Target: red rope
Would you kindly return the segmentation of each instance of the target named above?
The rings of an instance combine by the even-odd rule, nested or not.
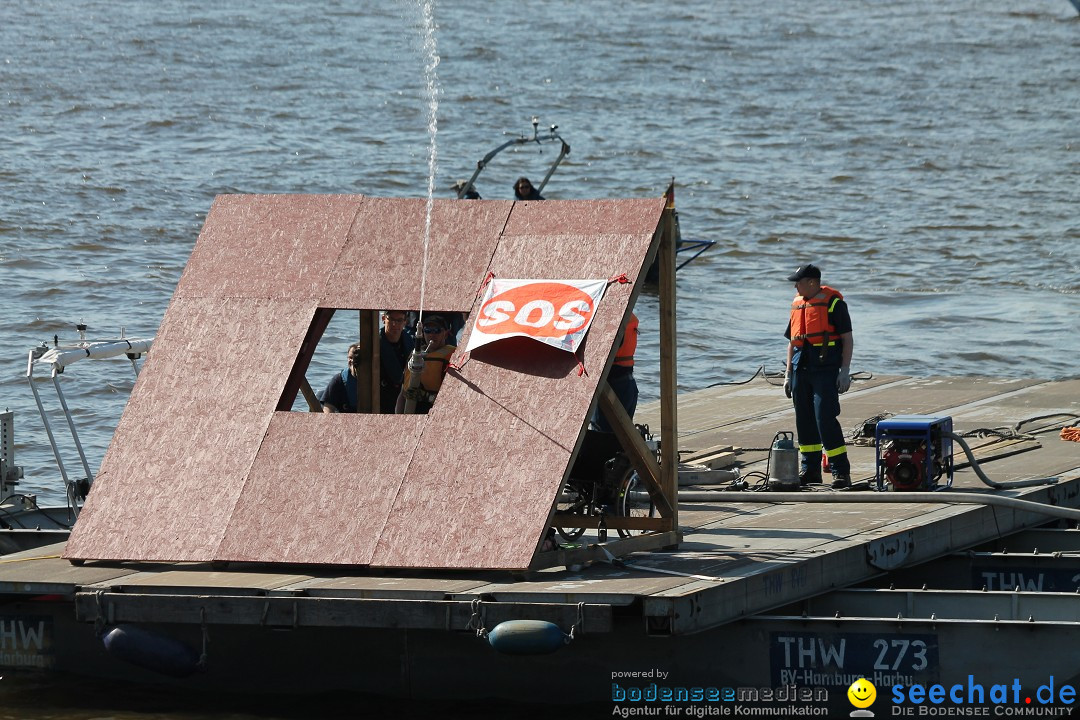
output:
[[[608,279],[607,283],[610,284],[612,283],[629,284],[632,282],[625,273],[621,273]]]
[[[456,371],[460,371],[468,361],[471,355],[468,351],[460,355],[460,362],[456,363],[452,363],[448,364],[448,368]]]
[[[475,297],[478,298],[482,295],[485,289],[491,280],[494,279],[495,275],[493,272],[489,271],[482,282],[477,292]]]
[[[577,374],[579,377],[584,376],[588,376],[585,366],[581,357],[575,354],[575,358],[578,360]]]

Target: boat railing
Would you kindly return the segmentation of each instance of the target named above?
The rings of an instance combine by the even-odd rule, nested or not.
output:
[[[539,118],[534,116],[532,120],[533,132],[531,137],[525,134],[502,143],[487,154],[477,162],[477,166],[470,178],[458,188],[457,195],[458,199],[465,198],[466,194],[472,189],[477,178],[489,163],[500,153],[510,147],[531,144],[560,143],[560,152],[548,169],[542,180],[536,187],[537,192],[541,193],[549,180],[570,150],[570,145],[557,133],[558,125],[551,125],[544,134],[539,131]]]
[[[45,342],[29,351],[26,376],[32,392],[64,485],[69,510],[77,516],[81,500],[85,498],[93,479],[93,474],[59,379],[64,370],[75,362],[88,359],[97,360],[124,356],[128,357],[137,378],[139,371],[137,360],[150,350],[154,338],[125,338],[122,329],[120,338],[95,341],[88,341],[85,337],[85,325],[79,324],[80,340],[72,342],[62,342],[55,336],[51,347]],[[49,374],[85,475],[77,480],[69,476],[51,423],[36,382],[35,371],[38,367],[49,368]]]

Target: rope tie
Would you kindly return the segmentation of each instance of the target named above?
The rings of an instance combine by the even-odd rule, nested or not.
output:
[[[464,352],[459,356],[460,360],[457,362],[452,362],[448,364],[448,370],[460,371],[468,361],[471,357],[471,352]]]
[[[205,670],[208,658],[208,651],[209,637],[208,628],[206,620],[206,612],[205,607],[200,607],[200,621],[202,638],[201,653],[196,665],[201,670]]]
[[[613,283],[625,284],[629,284],[632,282],[625,273],[621,273],[621,274],[613,276],[606,281],[609,285]]]
[[[480,598],[474,598],[471,602],[472,614],[465,630],[474,630],[477,637],[483,639],[487,638],[488,632],[484,626],[482,602]]]
[[[576,634],[579,630],[583,632],[584,616],[584,602],[579,602],[577,605],[577,618],[575,622],[572,626],[569,634],[565,640],[565,644],[568,644],[576,638]]]
[[[100,589],[95,592],[95,597],[97,609],[97,616],[94,624],[96,637],[100,637],[104,635],[105,618],[104,597],[104,590]]]
[[[489,271],[481,283],[476,293],[475,298],[478,299],[481,297],[490,281],[495,278],[495,274],[493,272]]]

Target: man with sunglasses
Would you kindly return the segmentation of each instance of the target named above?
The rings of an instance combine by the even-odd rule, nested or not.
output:
[[[416,413],[426,414],[431,408],[440,389],[456,346],[447,342],[450,335],[449,323],[443,315],[426,315],[423,317],[422,332],[423,340],[426,345],[425,364],[420,376],[420,386],[414,389],[409,388],[412,377],[406,363],[402,384],[402,389],[397,398],[395,411],[403,414],[406,400],[411,394],[416,401]]]

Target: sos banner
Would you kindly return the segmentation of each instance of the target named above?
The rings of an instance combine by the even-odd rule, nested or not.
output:
[[[575,352],[586,334],[607,285],[607,280],[569,280],[497,279],[490,280],[475,318],[466,351],[509,337],[528,337],[569,352]]]

